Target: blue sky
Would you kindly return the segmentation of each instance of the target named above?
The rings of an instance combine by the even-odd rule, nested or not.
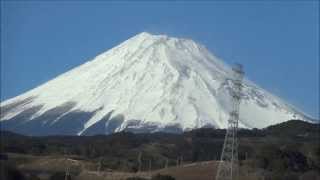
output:
[[[17,2],[1,1],[1,100],[8,99],[35,87],[74,67],[79,65],[134,35],[143,31],[158,34],[167,34],[171,36],[190,38],[205,45],[210,51],[229,64],[239,62],[243,64],[248,77],[262,87],[281,97],[298,108],[311,115],[319,118],[319,7],[319,1],[300,1],[288,2],[284,1],[258,2],[243,1],[213,2],[149,2],[144,1],[132,3],[126,2],[92,2],[86,1],[70,2],[37,1],[29,2],[15,1]]]

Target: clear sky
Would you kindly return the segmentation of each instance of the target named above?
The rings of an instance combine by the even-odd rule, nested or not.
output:
[[[210,2],[206,1],[200,2],[149,2],[144,1],[132,3],[126,2],[109,2],[105,3],[100,1],[92,2],[87,1],[69,2],[38,1],[28,2],[19,1],[13,2],[1,1],[1,100],[8,99],[33,88],[76,66],[81,64],[134,35],[143,31],[158,34],[167,34],[171,36],[190,38],[205,45],[211,52],[228,63],[239,62],[243,64],[248,77],[262,87],[287,101],[308,114],[319,118],[319,1],[300,1],[291,2],[281,1],[258,2],[246,1]]]

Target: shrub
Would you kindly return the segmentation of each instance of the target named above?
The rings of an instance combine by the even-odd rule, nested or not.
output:
[[[26,179],[22,172],[19,170],[14,166],[7,164],[2,161],[0,161],[0,179],[9,180],[26,180]]]
[[[305,173],[300,176],[300,180],[320,180],[320,173],[316,171],[309,171]]]
[[[147,180],[145,178],[137,177],[130,177],[125,180]]]
[[[65,180],[65,172],[57,172],[53,174],[50,178],[50,180]],[[71,177],[69,176],[66,178],[69,180],[71,180]]]
[[[155,176],[153,176],[151,180],[175,180],[175,178],[171,176],[167,175],[162,175],[158,174]]]
[[[38,176],[34,174],[30,174],[27,179],[30,180],[41,180]]]

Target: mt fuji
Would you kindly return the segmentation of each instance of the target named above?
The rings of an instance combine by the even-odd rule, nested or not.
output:
[[[204,127],[226,128],[231,106],[230,90],[232,89],[232,69],[211,53],[202,45],[188,39],[182,39],[160,35],[154,35],[143,32],[129,39],[117,46],[101,54],[89,61],[23,94],[7,100],[1,103],[1,129],[29,135],[53,135],[57,134],[74,135],[108,134],[121,131],[146,132],[155,132],[159,131],[172,132],[180,132],[192,129]],[[266,91],[247,79],[245,79],[243,85],[239,124],[240,128],[263,128],[269,125],[280,123],[292,119],[311,120],[307,116],[279,98]]]

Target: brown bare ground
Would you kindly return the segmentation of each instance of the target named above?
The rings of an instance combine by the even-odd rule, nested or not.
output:
[[[124,180],[129,177],[142,177],[148,179],[150,179],[152,176],[157,174],[168,175],[172,176],[176,178],[176,180],[213,180],[216,172],[216,164],[218,164],[214,161],[209,161],[211,162],[207,162],[188,164],[181,166],[175,167],[171,167],[164,169],[154,171],[150,172],[130,173],[122,172],[100,172],[100,173],[92,171],[87,171],[83,172],[79,175],[77,179],[80,180],[92,179],[99,180]]]
[[[76,160],[69,158],[64,157],[44,156],[31,156],[15,154],[11,154],[10,156],[16,158],[24,159],[24,161],[20,162],[18,167],[23,170],[31,170],[54,171],[65,171],[67,166],[71,171],[78,169],[81,173],[74,179],[79,180],[125,180],[129,177],[142,177],[148,179],[157,174],[168,175],[172,176],[177,180],[214,180],[215,178],[218,165],[218,161],[211,161],[192,163],[182,165],[174,167],[170,167],[163,169],[147,172],[146,171],[137,173],[124,172],[111,170],[102,171],[100,172],[96,171],[97,167],[94,163],[82,160]],[[251,174],[251,176],[247,175],[239,178],[239,180],[258,180],[262,179],[257,176],[251,173],[245,173],[247,174]]]
[[[182,166],[169,168],[160,170],[155,172],[155,174],[158,173],[163,174],[170,175],[176,178],[176,180],[213,180],[216,174],[216,171],[218,163],[215,161],[209,161],[207,162],[195,163],[191,164],[187,164]]]

